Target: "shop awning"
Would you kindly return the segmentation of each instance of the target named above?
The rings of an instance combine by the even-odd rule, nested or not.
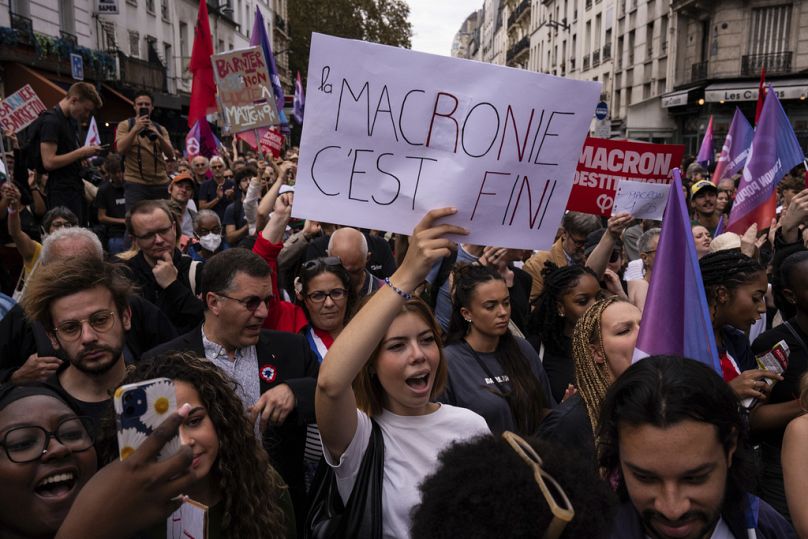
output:
[[[661,104],[662,108],[669,108],[677,106],[682,106],[687,104],[688,100],[689,94],[692,89],[688,89],[665,94],[661,97]]]
[[[745,82],[731,82],[711,84],[705,88],[705,102],[727,102],[756,101],[758,97],[758,81],[747,81]],[[806,99],[808,95],[808,79],[792,79],[790,80],[775,81],[771,83],[779,99]]]

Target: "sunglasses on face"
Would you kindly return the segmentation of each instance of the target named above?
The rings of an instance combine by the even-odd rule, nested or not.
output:
[[[253,313],[257,310],[262,303],[268,307],[273,297],[271,294],[262,298],[258,296],[249,296],[245,298],[237,298],[228,296],[217,292],[216,295],[239,303],[249,311]]]
[[[306,261],[301,265],[301,269],[307,272],[318,271],[324,267],[341,267],[342,263],[340,257],[334,256],[323,257]]]

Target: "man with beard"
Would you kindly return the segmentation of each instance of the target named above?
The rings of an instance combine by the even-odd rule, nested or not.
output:
[[[600,450],[600,465],[617,484],[618,495],[624,503],[618,509],[611,536],[616,539],[747,539],[783,539],[797,537],[791,525],[768,504],[749,493],[756,476],[746,422],[740,415],[738,398],[719,375],[705,364],[689,359],[671,356],[653,356],[635,363],[610,386],[601,408],[598,437]]]
[[[37,271],[31,281],[22,305],[29,319],[39,322],[45,327],[54,349],[61,351],[67,360],[49,379],[50,383],[65,390],[74,400],[83,414],[98,419],[104,416],[111,401],[111,394],[125,376],[124,352],[125,332],[131,328],[131,312],[129,301],[133,285],[117,267],[94,258],[73,257],[46,265]]]
[[[694,211],[693,219],[691,224],[704,226],[710,233],[713,237],[720,219],[720,213],[716,211],[716,206],[718,190],[716,186],[709,180],[698,180],[691,188],[691,205]]]

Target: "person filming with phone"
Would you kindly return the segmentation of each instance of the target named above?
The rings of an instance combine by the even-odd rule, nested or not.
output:
[[[150,118],[154,109],[152,95],[145,91],[140,91],[135,95],[134,102],[135,116],[122,121],[118,124],[115,141],[116,151],[122,156],[125,187],[125,201],[127,212],[137,201],[151,199],[168,199],[168,185],[170,181],[166,168],[166,156],[173,157],[174,153],[167,130]]]

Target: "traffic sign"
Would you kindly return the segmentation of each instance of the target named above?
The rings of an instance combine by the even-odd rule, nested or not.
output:
[[[603,120],[607,117],[608,113],[608,104],[604,101],[602,101],[597,104],[595,111],[595,117],[599,120]]]
[[[83,59],[81,55],[73,53],[70,54],[71,68],[71,72],[73,80],[84,81],[84,76]]]

